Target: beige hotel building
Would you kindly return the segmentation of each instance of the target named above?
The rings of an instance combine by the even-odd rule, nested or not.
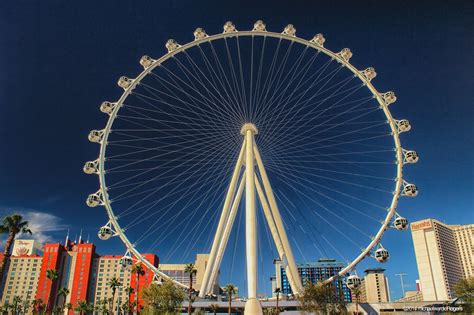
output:
[[[411,223],[411,229],[420,281],[420,286],[424,301],[445,301],[453,298],[453,287],[459,280],[473,276],[474,274],[473,264],[474,224],[464,225],[448,225],[433,219],[427,219]]]

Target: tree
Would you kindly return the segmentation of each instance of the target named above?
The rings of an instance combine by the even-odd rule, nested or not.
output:
[[[133,311],[131,303],[131,294],[134,293],[134,288],[130,286],[127,286],[125,289],[125,293],[127,294],[128,298],[127,302],[129,306],[128,309],[128,313],[132,312]]]
[[[228,301],[228,314],[230,315],[231,313],[232,297],[235,293],[236,295],[236,287],[232,284],[227,284],[223,289],[223,290],[227,295],[229,300]]]
[[[137,300],[138,302],[139,290],[139,286],[140,276],[142,276],[145,274],[145,270],[141,263],[136,263],[132,268],[132,273],[136,274],[137,275],[136,292]],[[137,307],[137,314],[139,313],[139,309]]]
[[[328,293],[328,286],[321,283],[314,284],[309,282],[304,288],[302,293],[299,295],[298,299],[300,303],[300,309],[304,311],[317,313],[320,312],[327,313]]]
[[[57,279],[58,279],[59,275],[56,269],[48,269],[46,272],[46,277],[50,280],[51,284],[51,286],[52,288],[54,284]],[[47,310],[52,309],[52,306],[50,305],[51,301],[51,293],[48,297],[48,302],[47,300],[46,308]]]
[[[113,277],[108,283],[108,284],[112,291],[112,298],[110,304],[111,310],[110,308],[110,313],[113,314],[114,312],[114,305],[116,290],[118,287],[122,286],[122,283],[115,277]]]
[[[22,221],[23,219],[21,215],[15,214],[11,216],[7,216],[3,219],[3,223],[0,227],[0,234],[8,234],[4,249],[4,257],[0,264],[0,281],[2,280],[6,263],[10,256],[11,248],[16,237],[20,233],[25,233],[32,234],[32,231],[28,227],[28,221]]]
[[[67,309],[69,315],[70,311],[74,308],[73,307],[72,303],[66,303],[65,306],[66,310]]]
[[[54,306],[52,310],[52,314],[54,314],[58,315],[62,312],[62,308],[59,306]]]
[[[455,295],[459,298],[464,302],[464,309],[463,311],[467,313],[471,313],[474,302],[474,277],[471,277],[467,279],[461,279],[459,282],[455,284],[454,289]]]
[[[12,307],[11,304],[10,305],[7,301],[3,306],[3,312],[6,312],[7,314],[8,315],[8,312],[11,308]]]
[[[97,302],[98,308],[98,312],[99,312],[103,315],[107,315],[109,312],[108,305],[108,301],[105,297],[104,299],[100,300]]]
[[[358,286],[352,289],[351,290],[352,295],[355,297],[356,313],[357,314],[359,314],[359,307],[361,291],[360,286]]]
[[[188,265],[187,263],[184,269],[185,273],[188,273],[189,277],[189,281],[188,298],[188,314],[190,315],[192,311],[192,294],[193,290],[192,285],[193,281],[193,277],[196,273],[197,271],[194,264],[193,263],[189,263]]]
[[[43,303],[42,299],[34,299],[34,301],[33,299],[31,303],[32,309],[32,313],[35,314],[37,312],[39,312],[40,305],[44,304]]]
[[[81,300],[82,301],[78,301],[76,306],[74,309],[74,311],[78,312],[80,315],[84,315],[86,313],[91,310],[91,306],[87,301]]]
[[[319,313],[346,313],[346,308],[341,284],[338,291],[332,284],[327,285],[320,282],[316,284],[309,282],[298,297],[300,304],[300,309],[304,311]]]
[[[179,288],[169,281],[164,281],[161,285],[155,284],[157,283],[152,283],[146,288],[141,291],[140,296],[143,301],[148,313],[153,314],[172,314],[179,310],[185,298],[185,293]]]
[[[276,293],[276,304],[275,313],[278,314],[279,314],[279,295],[281,291],[281,289],[279,288],[275,288],[274,293]]]
[[[61,309],[63,312],[65,304],[67,295],[71,292],[65,287],[58,289],[58,298],[63,298],[63,301],[61,305]]]
[[[18,314],[20,312],[21,308],[22,298],[19,296],[14,296],[13,299],[12,308],[13,314]]]
[[[213,315],[216,315],[218,310],[219,310],[219,305],[217,304],[210,304],[209,306],[210,310],[215,314]]]
[[[23,306],[21,310],[24,313],[22,314],[27,314],[29,310],[30,307],[30,303],[29,305],[28,300],[25,300],[23,304]]]

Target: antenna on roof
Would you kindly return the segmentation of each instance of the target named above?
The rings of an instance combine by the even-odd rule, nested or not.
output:
[[[82,240],[82,229],[81,227],[80,234],[78,244],[80,244]]]
[[[90,233],[88,233],[87,239],[86,243],[88,244],[90,239]]]
[[[63,245],[67,246],[69,241],[69,232],[70,232],[68,227],[67,232],[66,239],[65,240],[65,244]]]

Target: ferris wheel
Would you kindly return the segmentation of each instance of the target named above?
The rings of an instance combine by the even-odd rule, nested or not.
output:
[[[380,242],[387,229],[406,230],[409,222],[396,211],[399,197],[415,197],[418,193],[417,187],[405,180],[402,171],[404,165],[418,162],[417,152],[401,147],[400,134],[411,130],[409,120],[392,118],[390,108],[397,99],[394,92],[379,92],[372,83],[377,74],[373,67],[357,67],[350,63],[353,54],[347,47],[336,53],[326,48],[324,35],[318,34],[309,40],[297,37],[295,27],[288,24],[281,33],[268,31],[263,21],[257,21],[252,30],[241,31],[231,22],[225,23],[223,33],[209,35],[201,28],[195,29],[193,41],[183,45],[171,39],[166,42],[167,53],[157,59],[145,55],[139,60],[143,70],[136,78],[120,77],[118,84],[124,91],[117,101],[104,101],[99,109],[109,117],[104,129],[90,131],[89,141],[100,144],[99,158],[84,165],[84,173],[98,175],[100,188],[86,199],[89,207],[104,206],[108,219],[97,235],[104,240],[118,236],[127,249],[121,263],[127,267],[136,259],[152,270],[156,277],[167,279],[184,288],[188,285],[178,282],[147,261],[141,254],[158,250],[163,261],[184,261],[199,252],[211,253],[198,296],[203,297],[211,291],[226,253],[244,248],[247,296],[246,312],[254,314],[261,312],[257,299],[258,269],[266,251],[281,260],[293,292],[297,294],[304,288],[295,262],[316,257],[337,257],[346,262],[345,268],[325,282],[349,274],[365,257],[372,257],[382,263],[389,259],[389,253]],[[354,288],[361,280],[353,273],[347,279],[347,285]]]

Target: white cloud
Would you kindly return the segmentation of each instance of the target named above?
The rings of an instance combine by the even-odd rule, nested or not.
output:
[[[17,213],[23,216],[23,220],[29,221],[29,227],[33,234],[19,235],[18,238],[27,239],[34,239],[41,243],[52,242],[58,241],[58,238],[54,236],[61,231],[65,231],[69,227],[63,223],[61,218],[50,213],[40,211],[35,209],[13,208],[0,207],[0,213],[2,217],[13,213]]]

